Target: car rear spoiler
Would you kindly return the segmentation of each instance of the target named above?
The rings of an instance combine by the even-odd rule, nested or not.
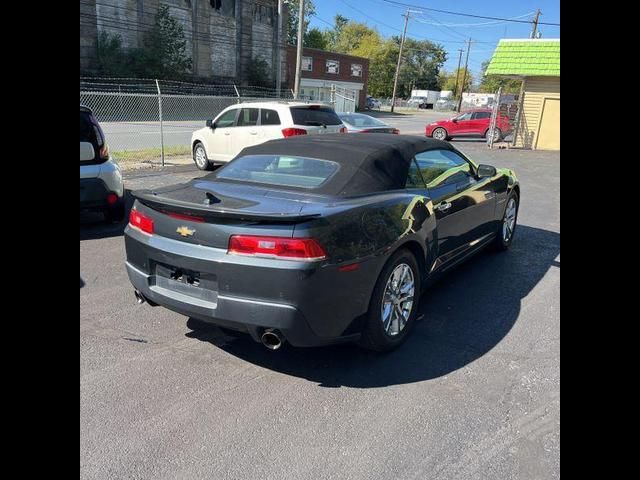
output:
[[[138,190],[131,192],[132,197],[147,206],[155,210],[165,211],[177,213],[183,213],[187,212],[197,214],[206,218],[229,218],[241,220],[262,222],[283,223],[299,222],[309,220],[321,216],[320,213],[297,214],[274,212],[250,212],[242,210],[238,210],[217,208],[215,205],[201,205],[189,202],[162,197],[150,190]]]

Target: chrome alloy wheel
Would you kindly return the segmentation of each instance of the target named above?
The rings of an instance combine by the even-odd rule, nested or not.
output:
[[[413,272],[409,265],[405,263],[400,263],[393,271],[389,277],[385,289],[381,309],[381,318],[385,332],[390,336],[396,336],[403,330],[407,323],[412,310],[415,290],[415,285]]]
[[[515,227],[517,207],[516,209],[516,202],[514,198],[511,198],[508,202],[506,208],[503,220],[503,225],[502,230],[503,240],[505,243],[509,242],[512,236]]]
[[[205,151],[202,145],[198,145],[195,150],[194,158],[196,163],[199,168],[204,169],[207,165],[207,160],[206,156]]]

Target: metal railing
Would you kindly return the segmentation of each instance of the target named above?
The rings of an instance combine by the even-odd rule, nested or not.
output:
[[[224,108],[237,103],[259,101],[289,100],[293,98],[291,92],[285,89],[279,90],[252,86],[199,84],[151,79],[111,78],[80,78],[80,104],[90,107],[103,128],[112,156],[121,163],[147,163],[163,165],[168,162],[191,158],[191,133],[205,126],[206,119],[214,119]]]

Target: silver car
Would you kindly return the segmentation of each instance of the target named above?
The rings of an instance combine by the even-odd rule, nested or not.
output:
[[[90,108],[80,105],[80,209],[98,211],[103,212],[108,222],[120,222],[124,218],[125,212],[124,189],[120,167],[110,155],[103,131],[92,112]]]
[[[385,123],[378,119],[365,114],[353,113],[343,113],[338,113],[339,118],[346,127],[348,133],[385,133],[400,134],[399,130]]]

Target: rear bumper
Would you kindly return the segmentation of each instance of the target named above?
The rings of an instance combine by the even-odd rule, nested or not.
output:
[[[260,337],[266,328],[278,329],[290,344],[300,347],[318,346],[347,341],[357,337],[320,338],[310,328],[305,318],[297,308],[290,305],[265,302],[253,299],[247,299],[218,295],[215,302],[196,299],[180,293],[157,286],[154,277],[146,274],[127,262],[126,267],[129,278],[133,286],[148,300],[178,313],[225,328],[248,333],[256,341],[260,341]]]
[[[84,179],[80,179],[80,209],[103,209],[111,206],[107,202],[107,195],[113,192],[118,196],[118,200],[117,204],[123,202],[122,193],[109,189],[103,180],[99,178],[88,178]]]
[[[290,344],[300,347],[320,346],[354,340],[359,337],[359,320],[368,307],[370,295],[358,293],[371,287],[362,285],[376,280],[367,267],[354,272],[340,273],[333,267],[322,268],[301,262],[251,258],[226,254],[226,250],[190,244],[158,236],[146,235],[128,226],[125,230],[125,245],[127,253],[126,269],[133,287],[152,302],[181,314],[223,327],[248,333],[258,342],[265,328],[278,329]],[[206,291],[168,288],[164,279],[156,274],[160,263],[207,274],[216,287]],[[344,301],[347,295],[350,301]],[[353,283],[354,288],[347,287]]]

